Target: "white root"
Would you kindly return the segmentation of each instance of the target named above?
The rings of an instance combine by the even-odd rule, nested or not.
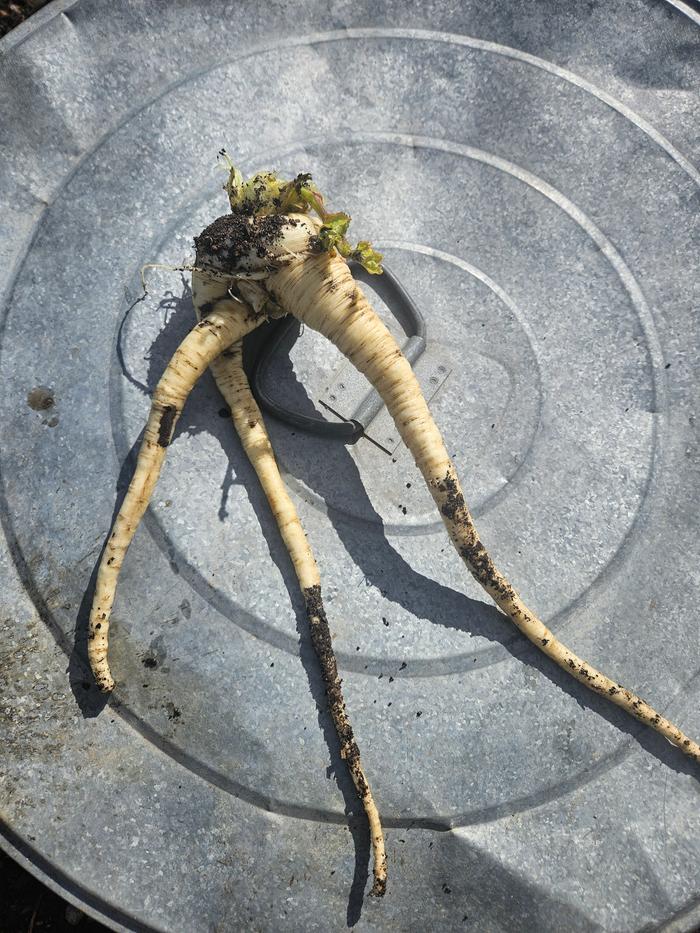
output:
[[[358,746],[347,714],[322,597],[319,570],[295,507],[281,476],[262,415],[251,391],[243,366],[242,342],[238,342],[211,363],[211,369],[219,389],[231,411],[232,419],[245,451],[257,475],[295,570],[305,601],[313,646],[318,659],[328,698],[329,708],[340,743],[340,754],[345,761],[368,820],[373,851],[373,894],[381,897],[386,891],[387,861],[380,816],[362,765]],[[194,275],[193,280],[193,297],[196,309],[201,298],[202,286],[201,277]]]
[[[658,732],[696,761],[700,761],[700,746],[633,692],[596,669],[563,644],[525,604],[508,580],[495,565],[480,539],[463,495],[457,474],[410,365],[354,280],[344,260],[337,255],[321,254],[284,267],[271,275],[267,283],[268,290],[278,304],[311,328],[320,332],[336,345],[369,380],[381,395],[405,444],[409,449],[432,494],[454,546],[472,574],[504,613],[534,645],[564,670],[593,691],[603,696]]]
[[[88,627],[88,658],[97,684],[103,692],[110,692],[115,686],[108,661],[109,627],[119,574],[127,551],[154,490],[176,424],[190,391],[210,363],[225,349],[260,324],[262,319],[253,315],[245,305],[228,299],[206,307],[205,315],[182,342],[167,367],[154,392],[151,410],[142,441],[134,474],[109,536],[101,559]]]

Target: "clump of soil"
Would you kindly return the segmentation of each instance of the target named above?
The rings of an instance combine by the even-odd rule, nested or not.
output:
[[[39,385],[30,391],[27,395],[27,403],[34,411],[43,411],[52,408],[55,402],[53,390],[48,387]]]

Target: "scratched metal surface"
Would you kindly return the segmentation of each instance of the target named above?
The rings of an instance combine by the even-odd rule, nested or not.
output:
[[[56,1],[0,44],[2,138],[0,231],[2,490],[0,614],[3,845],[64,894],[117,929],[478,930],[691,930],[700,918],[698,772],[677,751],[545,664],[486,603],[453,554],[404,449],[390,457],[367,442],[338,447],[270,422],[274,445],[320,562],[347,701],[387,831],[391,882],[383,902],[364,898],[368,855],[363,823],[333,742],[289,564],[208,375],[192,394],[149,513],[127,557],[115,608],[111,656],[120,687],[107,707],[94,694],[83,666],[84,627],[92,575],[159,373],[193,317],[180,275],[152,272],[150,297],[138,303],[138,269],[146,261],[177,263],[191,256],[191,237],[225,207],[214,155],[225,144],[246,169],[309,170],[353,216],[356,232],[377,242],[429,321],[428,351],[418,370],[462,475],[486,543],[528,600],[570,645],[698,736],[698,316],[698,15],[695,6],[636,0],[616,4],[364,2],[112,4]],[[274,371],[274,388],[311,410],[342,384],[348,405],[364,389],[330,349],[308,332]],[[369,430],[381,439],[392,433],[384,413]]]

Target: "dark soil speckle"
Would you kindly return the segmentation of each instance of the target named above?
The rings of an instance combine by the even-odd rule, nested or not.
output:
[[[48,387],[40,385],[31,390],[27,395],[27,403],[34,411],[44,411],[52,408],[55,403],[54,391]]]
[[[168,714],[168,719],[171,721],[179,721],[181,718],[181,710],[174,705],[170,700],[164,706]]]

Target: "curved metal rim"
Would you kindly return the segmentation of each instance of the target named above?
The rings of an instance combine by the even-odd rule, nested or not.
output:
[[[50,890],[94,920],[119,933],[159,933],[157,928],[141,924],[134,918],[109,904],[103,899],[91,893],[66,875],[0,819],[0,849]],[[20,45],[62,13],[78,5],[81,0],[52,0],[48,4],[0,39],[0,58],[6,53]],[[656,929],[670,933],[693,933],[700,928],[700,900]],[[700,11],[693,0],[663,0],[681,14],[700,26]]]
[[[55,894],[87,915],[117,933],[158,933],[156,928],[144,926],[128,915],[110,905],[101,898],[92,895],[89,891],[73,881],[12,830],[4,822],[0,821],[0,849]]]
[[[58,15],[78,4],[81,0],[53,0],[44,7],[34,13],[27,19],[21,23],[0,39],[0,55],[21,44],[46,25]]]

